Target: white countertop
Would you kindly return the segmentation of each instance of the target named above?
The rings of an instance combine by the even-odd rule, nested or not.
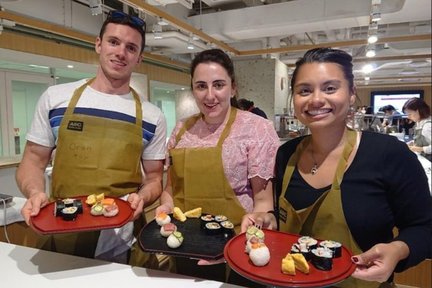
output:
[[[177,288],[208,287],[220,287],[227,288],[240,286],[219,282],[207,280],[203,280],[157,270],[148,269],[91,259],[46,251],[0,242],[0,274],[1,278],[0,283],[2,287],[38,287],[48,288],[52,287],[59,288],[101,287],[106,288],[113,287],[117,288],[128,287],[153,287],[162,288],[173,287]]]

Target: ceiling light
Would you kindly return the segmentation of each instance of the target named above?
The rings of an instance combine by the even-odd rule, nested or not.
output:
[[[192,50],[196,49],[195,48],[194,44],[193,43],[193,35],[191,34],[188,41],[187,45],[187,49]]]
[[[365,82],[366,81],[369,81],[371,79],[369,78],[371,77],[368,76],[364,77]]]
[[[371,73],[374,69],[374,66],[371,64],[367,64],[363,66],[362,69],[363,73],[367,74]]]
[[[187,49],[192,50],[196,49],[195,48],[195,47],[191,40],[189,40],[187,45]]]
[[[91,13],[94,17],[96,15],[102,14],[102,5],[101,0],[89,0],[89,6]]]
[[[67,68],[71,69],[75,67],[74,66],[70,64],[66,66],[68,67]]]
[[[368,47],[366,51],[366,57],[372,58],[370,57],[375,57],[376,55],[375,47]]]
[[[378,41],[378,37],[377,34],[373,33],[374,34],[370,34],[368,38],[368,43],[371,44],[375,43]]]

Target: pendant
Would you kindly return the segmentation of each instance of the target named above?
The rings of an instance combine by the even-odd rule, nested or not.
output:
[[[314,164],[312,168],[311,169],[311,174],[314,175],[316,174],[318,169],[317,164]]]

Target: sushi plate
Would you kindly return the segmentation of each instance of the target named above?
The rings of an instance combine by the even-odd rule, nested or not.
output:
[[[99,216],[95,216],[90,213],[91,206],[85,204],[86,196],[79,196],[72,199],[81,199],[82,203],[83,213],[77,215],[76,219],[72,221],[67,221],[60,217],[54,216],[55,202],[50,203],[41,209],[38,215],[31,217],[31,227],[37,232],[41,234],[54,234],[76,232],[90,231],[114,228],[121,227],[131,220],[133,216],[133,211],[128,202],[118,198],[114,199],[119,209],[119,213],[115,216],[111,217]]]
[[[253,265],[245,251],[245,245],[246,237],[243,233],[231,239],[225,247],[224,252],[225,259],[232,269],[241,275],[249,279],[258,283],[283,287],[325,287],[340,282],[350,276],[355,271],[355,266],[351,260],[352,253],[342,245],[342,253],[341,257],[333,259],[333,268],[329,271],[324,271],[316,269],[309,261],[310,270],[310,274],[304,274],[296,269],[296,275],[288,275],[281,272],[281,263],[283,258],[290,252],[292,244],[296,243],[300,236],[271,230],[264,230],[265,234],[265,242],[270,251],[270,262],[265,266],[260,267]]]
[[[198,218],[188,218],[185,222],[181,222],[175,219],[171,214],[171,222],[177,226],[177,230],[183,234],[184,240],[181,246],[174,249],[167,246],[167,238],[162,236],[160,233],[161,226],[158,225],[155,220],[148,223],[141,231],[139,237],[139,242],[143,250],[147,252],[167,255],[179,257],[214,260],[222,258],[225,245],[234,235],[228,235],[221,232],[214,235],[208,235],[202,227],[201,229],[201,220]]]

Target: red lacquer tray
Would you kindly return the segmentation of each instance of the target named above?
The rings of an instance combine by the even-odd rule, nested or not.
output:
[[[340,282],[350,276],[355,271],[355,266],[351,260],[352,253],[344,247],[342,247],[342,253],[341,257],[333,259],[333,268],[329,271],[322,271],[315,268],[309,261],[310,273],[306,275],[296,269],[296,275],[289,275],[281,273],[281,261],[290,251],[292,244],[296,243],[300,236],[271,230],[264,230],[265,234],[265,242],[269,249],[271,256],[270,261],[266,266],[260,267],[253,265],[248,256],[244,251],[246,238],[244,233],[232,238],[225,247],[224,252],[224,257],[231,268],[241,275],[253,281],[264,284],[285,287],[323,287]]]
[[[115,217],[93,216],[90,212],[91,206],[85,204],[86,196],[82,196],[80,197],[74,197],[74,199],[82,199],[83,214],[78,214],[76,219],[72,221],[67,221],[60,217],[54,216],[55,202],[51,202],[46,206],[42,208],[37,216],[31,217],[31,227],[37,232],[41,234],[53,234],[75,232],[91,231],[121,227],[131,220],[133,216],[133,211],[131,208],[129,203],[117,197],[115,201],[119,209],[119,213]]]

